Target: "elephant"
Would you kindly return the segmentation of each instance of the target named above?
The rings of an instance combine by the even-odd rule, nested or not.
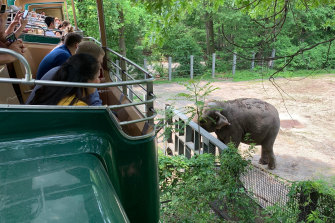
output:
[[[254,143],[253,144],[262,146],[261,157],[259,163],[263,165],[268,164],[268,169],[274,169],[276,166],[275,156],[273,150],[273,146],[280,127],[280,121],[278,111],[273,105],[261,100],[253,98],[241,98],[239,99],[224,101],[212,101],[205,103],[204,109],[201,117],[199,121],[200,126],[209,132],[215,132],[219,140],[226,144],[233,142],[237,148],[241,142],[248,144]]]

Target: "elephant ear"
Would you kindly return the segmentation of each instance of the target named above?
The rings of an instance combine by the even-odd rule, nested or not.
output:
[[[218,111],[215,112],[216,117],[215,122],[216,120],[216,129],[221,129],[222,127],[231,125],[225,116],[224,116]]]

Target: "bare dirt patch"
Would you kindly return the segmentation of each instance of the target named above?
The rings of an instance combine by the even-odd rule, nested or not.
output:
[[[279,112],[281,120],[281,128],[275,143],[274,147],[277,163],[277,168],[271,172],[289,180],[304,180],[316,177],[326,177],[335,176],[335,75],[330,74],[316,77],[303,78],[281,79],[275,81],[286,92],[283,94],[284,100],[277,90],[269,81],[224,82],[213,82],[212,84],[220,89],[211,94],[207,99],[224,100],[228,100],[247,97],[252,98],[258,98],[267,101],[276,107]],[[163,109],[165,103],[174,104],[177,108],[183,107],[191,102],[185,101],[172,101],[167,99],[173,99],[177,93],[185,92],[185,88],[178,84],[160,84],[155,86],[154,91],[158,98],[156,105],[157,108]],[[255,165],[259,165],[258,160],[260,157],[260,148],[258,148],[252,160]],[[247,147],[247,145],[241,145],[242,149]]]

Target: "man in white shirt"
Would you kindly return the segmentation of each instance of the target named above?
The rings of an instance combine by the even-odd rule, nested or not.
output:
[[[54,37],[56,36],[54,32],[50,30],[56,29],[55,28],[55,24],[54,19],[53,17],[49,17],[49,16],[45,18],[45,22],[49,30],[48,29],[45,33],[45,36],[50,36]]]

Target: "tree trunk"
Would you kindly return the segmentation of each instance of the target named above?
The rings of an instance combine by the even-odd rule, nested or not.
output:
[[[122,9],[120,9],[119,12],[119,22],[121,26],[120,27],[118,31],[119,31],[119,48],[120,54],[126,57],[126,52],[125,35],[124,18],[124,14]]]
[[[205,16],[206,32],[206,38],[207,50],[207,54],[208,58],[211,58],[211,56],[215,51],[214,35],[214,31],[213,18],[211,13],[207,12],[205,12]]]

